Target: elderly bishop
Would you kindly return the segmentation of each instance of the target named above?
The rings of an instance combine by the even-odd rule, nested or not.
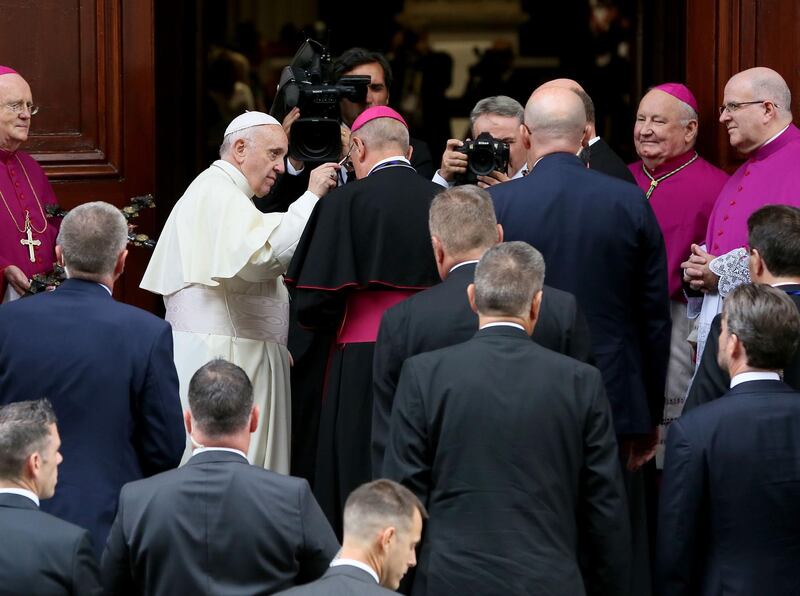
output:
[[[289,298],[282,277],[290,261],[307,220],[319,198],[336,185],[336,164],[323,164],[311,173],[308,190],[283,213],[260,213],[251,200],[266,195],[284,169],[288,141],[280,122],[262,112],[248,112],[236,118],[227,126],[218,159],[192,182],[171,212],[140,286],[164,297],[167,321],[172,325],[176,367],[179,375],[181,400],[186,409],[189,381],[198,368],[220,356],[244,368],[253,385],[255,398],[262,414],[247,455],[251,462],[281,473],[289,473],[290,427],[289,358],[287,347]],[[192,451],[187,445],[184,462]]]

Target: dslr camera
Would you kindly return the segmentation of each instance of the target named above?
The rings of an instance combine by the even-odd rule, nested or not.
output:
[[[292,124],[289,153],[292,158],[306,162],[326,162],[339,160],[341,149],[339,101],[344,98],[357,103],[364,103],[370,79],[368,75],[357,75],[343,77],[337,82],[333,83],[331,58],[327,48],[318,42],[308,39],[295,54],[291,64],[283,69],[278,87],[278,93],[270,111],[271,115],[280,121],[295,107],[300,108],[301,118]]]
[[[467,141],[457,150],[467,155],[468,159],[467,173],[456,176],[456,184],[477,184],[477,176],[488,176],[495,170],[506,173],[509,159],[509,144],[494,138],[487,132],[483,132],[476,139]]]

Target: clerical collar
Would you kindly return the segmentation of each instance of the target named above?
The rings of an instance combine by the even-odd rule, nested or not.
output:
[[[379,170],[391,167],[398,167],[396,166],[412,168],[410,161],[401,155],[397,155],[386,158],[379,161],[371,168],[367,175],[368,176]]]
[[[360,561],[353,559],[339,558],[333,560],[328,567],[347,566],[352,566],[360,569],[370,574],[378,585],[380,581],[377,573],[368,565]]]
[[[480,327],[479,329],[482,330],[494,327],[503,326],[515,327],[523,331],[525,331],[524,327],[516,323],[503,321],[488,323]]]
[[[689,150],[665,161],[654,168],[653,169],[647,168],[647,171],[657,178],[685,164],[689,161],[693,159],[696,153],[695,149],[689,149]],[[642,163],[644,165],[643,160]]]
[[[449,273],[451,273],[457,269],[463,266],[470,264],[476,264],[480,261],[476,259],[477,260],[470,260],[464,261],[453,266],[449,271]]]
[[[0,488],[0,494],[13,494],[25,497],[29,499],[35,503],[38,508],[40,504],[39,497],[33,492],[27,489],[17,488]]]
[[[778,373],[773,371],[764,371],[762,372],[744,372],[738,374],[731,379],[730,386],[731,389],[740,384],[745,382],[761,380],[780,380],[780,377]]]
[[[0,149],[0,162],[5,163],[7,163],[16,152],[12,152],[4,149]]]
[[[240,450],[232,448],[216,447],[208,447],[202,446],[194,449],[191,456],[192,457],[201,453],[208,452],[218,451],[234,453],[239,455],[246,459],[247,459],[247,455]]]
[[[221,159],[213,162],[212,167],[216,167],[223,170],[231,179],[240,191],[249,198],[253,197],[255,193],[250,187],[244,174],[235,166],[229,162]]]
[[[766,141],[753,152],[752,158],[756,160],[761,160],[770,156],[781,149],[785,144],[791,140],[790,136],[785,134],[792,125],[791,123],[775,135]]]
[[[687,161],[681,165],[656,177],[650,173],[644,163],[642,161],[642,169],[644,173],[650,181],[650,185],[646,193],[646,198],[649,199],[653,192],[661,182],[671,177],[686,168],[699,158],[699,155],[695,150],[693,156]]]

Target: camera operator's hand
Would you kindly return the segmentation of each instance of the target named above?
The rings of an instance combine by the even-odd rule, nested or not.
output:
[[[449,182],[453,182],[457,174],[463,174],[467,173],[468,159],[467,155],[456,150],[463,145],[463,141],[456,139],[448,139],[446,148],[443,154],[439,175],[445,180]]]
[[[312,170],[310,174],[309,181],[308,190],[321,198],[331,190],[337,186],[338,181],[338,177],[337,173],[340,167],[338,163],[334,162],[325,163]]]
[[[505,172],[501,172],[497,170],[493,170],[490,175],[486,176],[477,176],[478,181],[477,184],[480,188],[487,188],[494,185],[509,181],[511,179]]]
[[[300,112],[299,108],[295,107],[284,117],[282,124],[284,131],[288,138],[291,138],[291,130],[292,124],[300,118]],[[304,163],[289,156],[288,160],[297,172],[304,168]]]

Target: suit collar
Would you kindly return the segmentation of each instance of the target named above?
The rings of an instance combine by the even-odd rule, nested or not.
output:
[[[580,167],[585,169],[585,166],[578,156],[568,152],[556,152],[542,157],[538,160],[531,170],[531,173],[535,173],[538,170],[542,170],[560,165],[570,165]]]
[[[513,337],[514,338],[524,339],[530,342],[530,338],[525,331],[515,327],[504,325],[500,326],[494,326],[483,329],[479,329],[475,335],[476,338],[495,336]]]
[[[76,278],[70,278],[61,283],[56,292],[62,292],[66,291],[73,292],[81,292],[103,298],[113,299],[106,288],[95,282]]]
[[[38,510],[37,505],[29,498],[25,496],[13,493],[0,493],[0,507],[4,507],[20,509],[25,509]]]
[[[341,565],[337,566],[331,567],[323,574],[326,576],[339,576],[344,575],[371,585],[376,587],[375,579],[367,572],[357,567],[350,565]]]
[[[781,393],[797,393],[794,389],[782,381],[776,380],[755,380],[741,383],[732,388],[725,396],[743,395],[752,394]]]
[[[209,451],[205,451],[192,456],[186,463],[185,466],[197,465],[205,463],[237,463],[249,465],[249,462],[239,454],[228,451],[211,450]]]
[[[467,263],[451,271],[445,279],[443,283],[449,282],[451,280],[459,282],[467,279],[471,282],[474,278],[474,275],[477,263]]]

